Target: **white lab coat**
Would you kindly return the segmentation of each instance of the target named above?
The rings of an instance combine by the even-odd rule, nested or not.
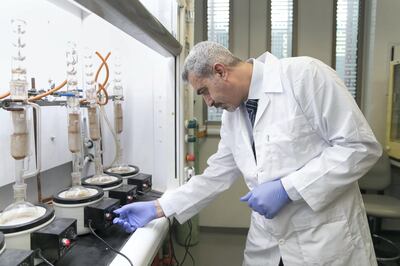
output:
[[[282,183],[291,185],[290,195],[297,195],[301,198],[286,205],[274,219],[269,220],[253,211],[245,252],[243,265],[259,266],[264,265],[277,266],[281,255],[285,266],[312,265],[332,265],[355,266],[377,265],[361,195],[356,181],[368,171],[381,155],[381,149],[365,119],[343,83],[333,70],[318,60],[307,57],[290,58],[279,60],[270,54],[266,53],[256,60],[265,62],[262,85],[259,89],[259,103],[253,131],[248,127],[249,120],[244,105],[233,112],[224,112],[222,120],[221,137],[217,152],[208,159],[208,167],[203,174],[193,177],[191,181],[172,192],[165,194],[160,200],[160,204],[167,216],[174,215],[181,223],[196,214],[220,193],[228,189],[238,176],[243,176],[250,190],[262,183],[282,177]],[[251,139],[254,139],[257,161],[253,157]]]

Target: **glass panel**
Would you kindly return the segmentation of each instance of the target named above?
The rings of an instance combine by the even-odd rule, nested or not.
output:
[[[156,17],[167,30],[176,37],[176,20],[174,16],[177,16],[176,11],[177,13],[177,2],[174,0],[139,0],[152,15]]]
[[[336,65],[335,67],[338,74],[343,80],[345,84],[354,98],[356,97],[357,79],[357,55],[359,12],[359,0],[338,0],[337,3],[336,26]]]
[[[229,17],[230,13],[229,8],[229,0],[208,0],[207,5],[207,26],[208,40],[217,42],[229,49]],[[220,121],[222,115],[223,109],[219,108],[212,107],[208,107],[208,114],[207,121]]]
[[[271,53],[277,57],[280,58],[288,57],[292,56],[293,28],[293,0],[271,0]]]
[[[393,141],[400,142],[400,64],[398,64],[394,66],[393,88],[392,101],[392,109],[391,118],[392,116],[391,124],[391,128],[390,137],[391,141]]]

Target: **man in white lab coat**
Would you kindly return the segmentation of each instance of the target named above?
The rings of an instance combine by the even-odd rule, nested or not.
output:
[[[364,206],[357,182],[373,165],[381,155],[381,148],[364,117],[336,72],[318,60],[308,57],[278,59],[269,53],[265,53],[260,58],[241,61],[220,45],[212,42],[202,42],[193,47],[185,62],[183,79],[190,82],[197,94],[202,95],[208,106],[224,107],[221,128],[221,139],[217,152],[208,159],[208,167],[203,174],[195,176],[186,184],[173,191],[166,193],[158,201],[132,204],[117,210],[119,217],[114,220],[130,232],[161,216],[173,216],[182,223],[197,213],[218,195],[229,188],[238,177],[243,176],[250,191],[240,199],[252,208],[251,224],[247,239],[243,265],[255,266],[268,265],[277,266],[282,258],[284,266],[311,265],[377,265],[369,230]]]

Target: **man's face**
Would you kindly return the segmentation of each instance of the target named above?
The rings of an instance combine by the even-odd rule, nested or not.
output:
[[[222,108],[227,111],[232,112],[236,110],[241,103],[241,99],[237,93],[232,83],[227,80],[226,76],[216,73],[209,77],[204,78],[198,77],[191,73],[190,73],[188,78],[190,83],[198,95],[202,95],[204,100],[209,107],[213,106],[218,108]]]

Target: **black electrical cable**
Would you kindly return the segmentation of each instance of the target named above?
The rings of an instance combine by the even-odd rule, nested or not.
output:
[[[170,265],[172,265],[172,262],[174,254],[174,250],[172,240],[172,233],[171,222],[169,218],[166,219],[168,219],[169,229],[169,250],[171,254],[169,254],[170,258],[169,266]],[[177,265],[179,266],[179,264]]]
[[[114,252],[124,257],[129,262],[131,266],[134,266],[131,260],[124,254],[110,246],[108,243],[95,233],[92,227],[91,226],[91,222],[93,221],[89,220],[89,228],[92,234],[102,242],[109,248]]]
[[[193,229],[191,220],[189,220],[189,221],[188,225],[189,223],[190,233],[190,238],[189,240],[187,250],[188,248],[188,254],[190,257],[192,261],[193,266],[195,266],[195,261],[190,251],[189,250],[192,238],[192,231],[193,233],[192,229]]]
[[[35,252],[39,258],[43,260],[46,264],[50,266],[55,266],[45,258],[42,254],[40,249],[36,249]]]
[[[190,221],[189,219],[188,224],[190,233],[190,237],[188,241],[187,250],[188,254],[190,257],[192,261],[193,266],[195,266],[195,262],[193,257],[190,251],[189,250],[191,243],[193,230],[192,230],[193,228],[191,219]]]
[[[189,231],[184,242],[184,246],[185,250],[184,256],[182,260],[182,266],[183,266],[185,261],[186,261],[186,258],[188,254],[188,246],[190,245],[191,235],[190,227],[189,227]],[[187,223],[188,225],[189,226],[189,222]]]
[[[185,248],[185,253],[183,258],[182,261],[181,265],[183,266],[186,259],[186,258],[188,254],[191,259],[194,266],[195,264],[195,262],[193,257],[189,250],[191,242],[192,232],[192,224],[190,219],[188,222],[189,231],[187,237],[186,237],[184,246]]]
[[[189,235],[188,235],[185,240],[184,245],[185,250],[184,257],[183,257],[181,265],[183,266],[185,261],[188,254],[187,242],[188,240]]]
[[[169,242],[171,249],[171,255],[169,265],[172,265],[172,260],[174,259],[177,264],[177,266],[181,265],[180,264],[180,263],[176,256],[173,243],[172,236],[173,238],[172,233],[173,230],[170,219],[167,218],[169,223]]]

